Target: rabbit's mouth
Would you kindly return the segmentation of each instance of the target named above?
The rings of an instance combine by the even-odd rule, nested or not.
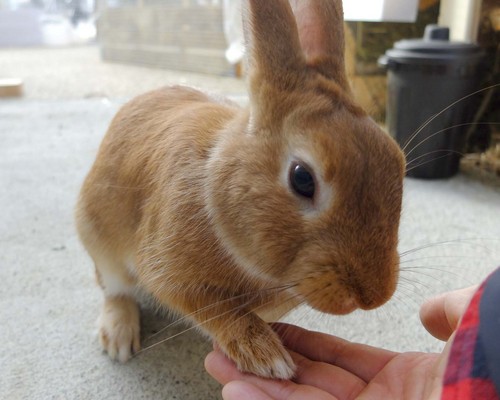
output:
[[[350,290],[337,283],[329,283],[329,284],[318,287],[314,285],[307,285],[299,288],[300,295],[306,303],[313,308],[321,312],[337,315],[346,315],[360,308],[360,305],[357,299],[357,296],[353,295]]]
[[[340,302],[336,302],[328,312],[332,314],[339,315],[346,315],[351,313],[359,308],[358,304],[355,298],[351,296],[351,297],[344,299]]]
[[[323,300],[318,302],[313,300],[307,300],[308,304],[315,309],[322,312],[335,315],[346,315],[351,313],[359,308],[357,301],[354,297],[350,296],[350,297],[335,301],[331,301],[327,303]]]
[[[337,315],[346,315],[358,309],[369,310],[379,307],[388,301],[394,292],[390,284],[385,284],[377,288],[370,285],[361,285],[355,281],[343,279],[337,274],[331,271],[314,276],[314,279],[306,279],[301,282],[296,289],[305,302],[315,309],[322,312]]]

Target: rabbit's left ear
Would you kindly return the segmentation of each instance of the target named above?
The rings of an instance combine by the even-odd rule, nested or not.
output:
[[[342,0],[290,0],[291,7],[295,16],[301,47],[304,53],[308,65],[314,68],[328,78],[332,79],[346,89],[349,88],[346,77],[344,53],[345,49],[344,28],[343,9]]]
[[[242,6],[244,34],[247,53],[247,59],[249,74],[257,89],[263,83],[271,83],[275,85],[283,85],[287,86],[305,70],[305,62],[300,43],[294,16],[288,0],[245,0]]]

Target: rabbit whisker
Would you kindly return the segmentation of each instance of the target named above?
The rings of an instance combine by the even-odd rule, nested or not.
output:
[[[244,308],[253,302],[256,299],[252,299],[232,309],[226,311],[222,313],[209,318],[190,327],[185,329],[180,332],[170,336],[140,350],[140,351],[134,354],[137,355],[153,348],[192,330],[200,328],[203,325],[214,320],[222,317],[237,310]]]
[[[243,309],[257,300],[261,296],[263,292],[273,291],[279,293],[293,288],[296,284],[295,283],[272,288],[265,288],[261,290],[242,294],[211,304],[184,316],[171,323],[146,339],[147,342],[157,336],[169,328],[189,319],[200,313],[219,306],[224,303],[240,299],[248,296],[252,296],[249,300],[235,307],[220,314],[200,322],[182,331],[158,342],[142,349],[138,352],[136,354],[143,352],[157,346],[158,345],[199,327],[209,322],[240,309]],[[256,308],[259,308],[273,302],[275,300],[270,300],[264,304]]]
[[[494,122],[471,122],[469,123],[463,123],[450,126],[446,128],[440,130],[428,136],[426,136],[426,138],[422,140],[406,153],[406,157],[407,157],[417,148],[422,144],[429,140],[433,137],[437,135],[446,131],[465,126],[491,125],[500,125],[500,123]],[[413,159],[406,164],[408,164],[414,161],[416,159]],[[444,150],[437,150],[440,151],[447,151],[443,149]],[[462,153],[456,152],[460,155]],[[419,156],[422,157],[424,156]]]
[[[417,290],[417,284],[420,282],[413,279],[410,279],[406,277],[400,276],[399,278],[398,285],[403,284],[413,288],[416,290]]]
[[[425,270],[442,272],[446,272],[447,275],[456,277],[457,278],[462,279],[464,278],[463,274],[461,274],[455,273],[451,271],[447,271],[440,268],[438,267],[444,267],[439,265],[437,266],[418,266],[413,268],[401,269],[402,274],[403,273],[410,274],[424,276],[433,279],[437,278],[432,274],[430,273],[423,272],[422,269]]]
[[[437,150],[439,151],[434,151],[426,154],[421,157],[424,157],[435,152],[445,151],[448,153],[447,154],[427,160],[421,162],[417,164],[412,166],[406,170],[407,173],[421,166],[438,160],[444,158],[448,157],[452,154],[456,154],[463,155],[463,153],[451,150]],[[413,159],[411,162],[414,161]]]
[[[416,308],[420,308],[423,297],[421,292],[413,290],[403,287],[398,287],[398,292],[396,292],[387,306],[382,308],[382,309],[386,310],[388,316],[391,317],[391,313],[394,312],[400,315],[401,313],[401,304],[405,307],[410,310],[414,310]],[[422,300],[416,300],[413,296],[417,296]]]
[[[440,256],[428,256],[411,259],[407,259],[399,263],[400,265],[404,264],[408,264],[414,262],[421,262],[422,260],[437,259],[447,258],[454,259],[477,259],[477,256],[459,255],[442,255]],[[454,266],[448,265],[443,265],[442,267],[450,268],[454,268]],[[407,269],[412,268],[412,267],[403,266],[401,269]],[[420,269],[420,266],[415,267]]]
[[[264,308],[271,304],[276,300],[272,299],[252,309],[240,316],[235,320],[231,322],[228,326],[229,329],[233,324],[237,323],[243,318],[250,314],[255,312],[260,309]],[[281,303],[283,304],[293,300],[299,297],[297,294],[292,294],[284,301]],[[281,315],[278,319],[282,318],[282,316]],[[302,304],[302,301],[301,303],[298,304]]]
[[[436,114],[431,117],[422,124],[410,137],[403,146],[402,150],[404,151],[407,147],[423,129],[431,123],[435,119],[454,106],[459,103],[473,96],[485,91],[493,89],[500,86],[500,84],[494,84],[487,87],[478,90],[465,96],[455,101]]]
[[[448,245],[467,244],[480,247],[483,247],[489,250],[491,250],[487,247],[485,247],[478,243],[474,243],[474,241],[492,240],[496,241],[500,239],[492,238],[467,238],[463,239],[454,239],[443,241],[431,243],[414,248],[400,253],[400,257],[402,258],[413,253],[429,248],[435,247],[443,245]]]
[[[418,160],[431,155],[435,153],[447,153],[439,157],[444,157],[449,156],[454,154],[462,156],[465,154],[458,151],[457,151],[449,149],[441,149],[437,150],[431,151],[416,157],[411,160],[407,162],[406,166],[411,168],[406,170],[411,170],[411,169],[421,165],[420,163],[424,163],[424,164],[428,162],[434,161],[439,158],[431,159],[432,160],[419,161],[419,165],[411,165],[410,167],[410,164],[414,163]]]
[[[166,330],[171,327],[190,319],[198,314],[211,309],[219,306],[222,304],[240,299],[249,296],[253,295],[252,301],[256,299],[260,294],[264,292],[275,291],[278,293],[289,289],[295,286],[294,284],[290,284],[277,287],[269,288],[265,288],[258,291],[253,292],[249,292],[241,294],[225,299],[219,301],[201,308],[191,313],[185,315],[169,324],[145,339],[145,341],[148,341],[159,335]]]

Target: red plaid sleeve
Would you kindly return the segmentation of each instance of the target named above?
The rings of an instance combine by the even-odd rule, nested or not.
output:
[[[456,333],[452,346],[444,379],[443,391],[441,396],[441,400],[500,400],[499,394],[500,390],[500,379],[498,375],[500,367],[500,268],[483,283],[473,297]]]

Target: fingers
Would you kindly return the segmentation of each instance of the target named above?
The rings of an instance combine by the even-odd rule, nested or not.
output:
[[[371,380],[397,353],[361,344],[353,343],[324,333],[309,331],[303,328],[291,325],[279,323],[280,324],[273,324],[273,329],[275,329],[282,339],[287,348],[303,355],[311,360],[330,364],[345,370],[358,377],[363,381],[367,382]]]
[[[441,294],[427,301],[420,307],[420,318],[423,325],[430,334],[441,340],[447,340],[453,331],[452,327],[446,316],[445,309],[445,294]]]
[[[429,396],[427,400],[437,400],[441,399],[441,395],[443,386],[443,382],[445,374],[446,369],[448,365],[448,360],[451,350],[455,333],[453,333],[450,337],[443,350],[438,356],[436,362],[431,370],[429,375],[429,379],[427,383]]]
[[[464,313],[470,301],[478,286],[476,285],[468,288],[457,290],[439,295],[423,304],[420,310],[420,317],[423,325],[432,335],[441,340],[448,340],[450,336],[457,328],[460,318]]]
[[[242,381],[232,381],[225,385],[222,391],[222,395],[224,400],[242,400],[246,399],[259,400],[274,400],[264,392],[257,387],[248,382]]]
[[[215,379],[224,385],[228,384],[223,391],[223,398],[226,400],[243,400],[247,399],[256,400],[307,400],[311,399],[320,400],[338,400],[337,398],[320,389],[311,386],[299,384],[290,381],[282,380],[272,380],[260,378],[252,375],[242,373],[237,370],[234,364],[221,353],[217,351],[215,351],[207,355],[205,362],[205,368]]]
[[[218,350],[215,350],[207,355],[205,359],[205,368],[210,375],[220,383],[224,385],[231,381],[244,379],[245,375],[237,370],[234,364]]]
[[[291,352],[292,357],[297,367],[295,382],[301,384],[315,387],[328,393],[339,399],[351,399],[358,398],[358,395],[366,388],[366,382],[357,376],[337,366],[328,364],[323,362],[313,361],[295,352]]]
[[[279,334],[297,366],[297,371],[294,381],[262,379],[255,376],[239,372],[232,361],[227,358],[217,349],[208,355],[205,361],[205,368],[216,380],[225,385],[232,382],[224,391],[224,399],[289,399],[313,399],[317,400],[348,399],[356,398],[366,387],[366,383],[372,380],[397,354],[389,351],[351,342],[325,334],[311,331],[291,325],[283,324],[274,324],[273,328]]]

